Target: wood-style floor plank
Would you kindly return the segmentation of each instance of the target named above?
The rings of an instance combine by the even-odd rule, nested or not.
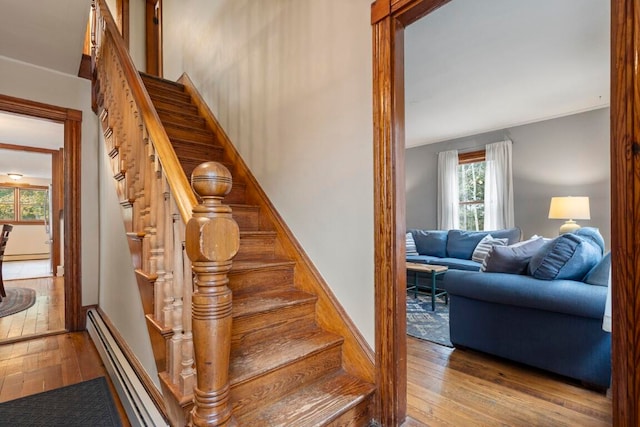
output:
[[[14,340],[49,333],[64,331],[64,277],[45,277],[40,278],[13,280],[5,280],[5,288],[16,287],[30,288],[36,290],[36,303],[28,309],[15,314],[0,318],[0,341]]]
[[[584,388],[568,379],[470,350],[453,349],[426,341],[408,337],[407,356],[408,378],[408,418],[404,425],[408,427],[421,426],[522,426],[611,426],[612,421],[610,396]]]
[[[0,403],[42,392],[74,384],[102,376],[106,377],[124,426],[130,426],[125,412],[98,353],[87,332],[77,332],[49,336],[32,340],[0,345]]]

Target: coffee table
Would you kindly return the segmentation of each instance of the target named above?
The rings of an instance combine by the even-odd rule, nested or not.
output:
[[[445,296],[445,302],[448,303],[448,296],[445,289],[436,289],[436,281],[437,277],[443,275],[448,270],[447,266],[425,264],[406,262],[406,270],[413,272],[414,281],[413,286],[409,287],[407,283],[407,291],[412,290],[414,291],[414,297],[417,296],[417,292],[419,291],[418,280],[418,273],[424,273],[429,274],[431,279],[431,287],[430,291],[432,306],[432,311],[435,311],[435,298],[439,296]]]

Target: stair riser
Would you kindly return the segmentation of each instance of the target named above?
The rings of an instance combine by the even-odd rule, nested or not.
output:
[[[184,114],[191,114],[198,115],[198,111],[196,107],[192,105],[182,108],[176,108],[175,104],[171,103],[165,102],[159,100],[153,102],[155,107],[170,111],[180,111]]]
[[[159,81],[152,79],[147,78],[143,78],[144,84],[148,91],[153,92],[161,91],[160,92],[168,93],[187,94],[184,87],[180,84],[167,84],[167,82]]]
[[[310,301],[290,307],[286,307],[275,311],[271,311],[233,319],[232,336],[232,348],[256,340],[264,339],[268,337],[283,334],[296,329],[300,329],[313,326],[315,321],[315,301]]]
[[[228,195],[224,197],[223,202],[225,204],[244,204],[246,200],[245,195],[245,187],[241,185],[234,184],[231,191]]]
[[[162,113],[159,111],[159,116],[163,124],[168,125],[175,127],[194,128],[200,130],[200,131],[208,129],[206,122],[202,119],[196,118],[198,117],[189,118],[185,116],[181,116],[175,115],[171,113]]]
[[[230,282],[228,287],[235,293],[251,291],[255,289],[263,289],[267,287],[270,289],[284,289],[292,286],[294,277],[293,266],[287,266],[278,269],[260,270],[255,270],[248,272],[235,272],[232,270],[229,275]]]
[[[347,411],[344,412],[338,417],[325,425],[328,427],[365,427],[371,425],[372,417],[371,409],[373,404],[371,395],[357,405]]]
[[[170,139],[173,138],[181,139],[186,141],[190,141],[206,143],[214,144],[216,141],[214,134],[210,132],[203,133],[196,130],[192,130],[181,128],[177,128],[169,126],[165,126],[165,129]]]
[[[259,258],[265,256],[269,256],[274,253],[275,235],[263,236],[254,236],[251,235],[247,236],[241,236],[239,251],[234,259],[238,260]]]
[[[196,165],[206,161],[212,161],[210,160],[220,161],[222,158],[221,150],[217,146],[209,144],[208,145],[202,144],[196,144],[172,143],[178,157],[184,156],[185,160],[196,164]]]
[[[167,109],[159,107],[154,104],[161,120],[165,118],[182,123],[188,124],[192,122],[203,123],[207,124],[204,119],[196,113],[192,113],[184,111],[179,111],[175,109]]]
[[[152,87],[150,88],[146,88],[153,102],[160,101],[168,103],[191,104],[192,102],[190,95],[185,92],[181,92],[173,90],[160,89]]]
[[[259,217],[260,213],[258,209],[248,208],[246,209],[238,207],[232,207],[232,215],[234,219],[238,225],[241,231],[254,231],[259,229],[260,218]]]
[[[234,414],[237,416],[248,412],[260,406],[264,406],[277,400],[288,393],[331,372],[338,370],[341,366],[341,346],[334,346],[321,352],[302,359],[282,368],[241,384],[232,384],[230,400],[233,406]]]

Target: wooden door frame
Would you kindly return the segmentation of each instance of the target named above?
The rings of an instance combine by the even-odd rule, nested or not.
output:
[[[64,157],[63,161],[64,193],[63,211],[64,239],[64,256],[65,272],[64,276],[65,290],[65,328],[69,331],[76,331],[83,330],[85,323],[82,304],[81,257],[81,225],[80,216],[81,196],[80,192],[81,148],[81,135],[82,111],[70,109],[4,95],[0,95],[0,111],[48,120],[63,124],[64,130]]]
[[[145,23],[146,73],[159,77],[163,76],[162,36],[162,0],[146,0]],[[157,8],[157,17],[156,14],[156,6]]]
[[[52,236],[50,257],[52,267],[59,265],[61,260],[60,247],[60,226],[59,221],[54,221],[56,214],[60,212],[62,208],[63,192],[63,163],[63,149],[56,150],[11,144],[0,143],[0,149],[42,154],[51,156],[51,175],[52,189],[50,197],[51,201],[51,211],[49,214],[49,218],[51,230],[49,234]]]
[[[404,28],[450,0],[377,0],[372,4],[371,15],[373,38],[374,182],[376,357],[376,419],[383,425],[398,426],[406,419],[406,361],[405,250],[404,237],[406,224],[404,176]],[[640,54],[640,2],[636,0],[611,0],[611,156],[612,288],[613,320],[612,343],[612,358],[613,426],[640,426],[640,348],[640,298],[635,284],[640,282],[640,69],[634,64]]]

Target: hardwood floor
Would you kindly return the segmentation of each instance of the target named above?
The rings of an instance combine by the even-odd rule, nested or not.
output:
[[[469,350],[454,349],[408,337],[407,355],[408,373],[408,419],[404,426],[513,426],[612,426],[612,403],[609,396],[572,384],[569,380]]]
[[[26,396],[74,384],[102,376],[106,377],[124,426],[130,426],[125,412],[97,351],[87,332],[78,332],[55,335],[7,344],[0,345],[0,403]]]
[[[2,264],[2,272],[4,281],[11,280],[32,278],[41,277],[51,277],[52,275],[50,263],[51,263],[50,259],[44,259],[40,260],[9,261],[5,260]]]
[[[36,303],[28,309],[12,315],[0,318],[0,343],[17,340],[40,335],[63,332],[64,328],[64,277],[46,277],[30,279],[10,280],[5,280],[5,288],[18,287],[24,287],[36,290]]]

